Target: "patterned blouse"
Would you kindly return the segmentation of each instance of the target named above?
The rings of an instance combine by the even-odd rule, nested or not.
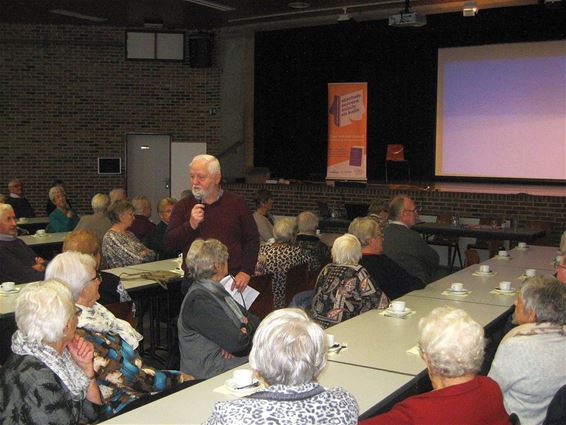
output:
[[[309,258],[305,252],[300,247],[292,245],[288,243],[279,243],[275,242],[270,244],[261,244],[259,249],[258,260],[256,268],[256,275],[273,274],[273,280],[272,284],[273,288],[274,304],[276,308],[280,308],[285,307],[286,281],[286,275],[288,270],[297,265],[307,263]]]
[[[104,236],[102,244],[102,253],[107,263],[110,268],[121,267],[126,267],[132,265],[148,262],[155,260],[156,256],[155,252],[150,250],[143,255],[143,251],[147,249],[131,232],[118,232],[109,229]]]
[[[389,300],[385,293],[377,286],[365,268],[360,265],[348,265],[328,264],[321,272],[317,280],[312,305],[312,317],[325,328],[349,319],[372,309],[383,309],[388,306]]]
[[[295,386],[273,385],[251,396],[229,401],[216,402],[212,414],[204,424],[209,425],[270,424],[319,425],[353,425],[358,423],[358,405],[352,395],[340,387],[325,389],[316,383]]]

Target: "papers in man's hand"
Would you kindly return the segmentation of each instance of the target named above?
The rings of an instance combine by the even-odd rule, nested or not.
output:
[[[231,275],[227,275],[227,276],[220,281],[220,282],[225,289],[232,297],[239,304],[248,310],[260,293],[257,290],[248,286],[241,292],[235,289],[231,290],[234,279]]]

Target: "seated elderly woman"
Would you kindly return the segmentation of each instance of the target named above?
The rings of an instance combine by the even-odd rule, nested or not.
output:
[[[358,264],[362,256],[360,241],[353,235],[345,234],[336,239],[332,248],[333,263],[327,265],[320,273],[317,280],[311,309],[312,317],[325,328],[349,319],[372,309],[383,309],[388,306],[389,300],[387,296],[379,287],[364,267]]]
[[[49,232],[65,232],[73,230],[79,221],[79,216],[69,207],[64,190],[59,186],[53,186],[49,191],[49,197],[56,207],[49,215],[49,223],[47,228]]]
[[[317,383],[318,376],[326,364],[327,343],[325,333],[317,324],[310,320],[305,312],[299,309],[280,309],[269,314],[261,323],[254,337],[253,347],[250,354],[250,364],[256,374],[263,382],[266,388],[247,397],[217,403],[210,417],[205,424],[281,423],[296,424],[328,424],[345,425],[358,423],[358,407],[354,398],[343,388],[330,388],[326,389]]]
[[[357,237],[361,244],[362,248],[362,258],[360,264],[365,267],[368,272],[390,299],[396,299],[416,289],[422,289],[425,285],[421,280],[410,274],[383,253],[383,235],[380,226],[376,221],[369,217],[358,217],[352,221],[348,229],[349,233]]]
[[[101,412],[101,394],[94,378],[93,361],[93,346],[75,333],[77,322],[77,315],[81,313],[75,309],[70,291],[64,284],[52,280],[30,284],[23,288],[16,302],[15,316],[18,329],[12,337],[12,355],[0,370],[0,422],[4,424],[38,424],[45,423],[68,424],[90,423],[97,420]]]
[[[155,260],[156,256],[155,252],[143,245],[128,229],[132,225],[134,218],[134,207],[127,201],[118,201],[111,204],[107,212],[108,217],[112,223],[112,227],[108,230],[104,236],[102,244],[102,253],[107,263],[110,268],[122,267],[149,262]]]
[[[72,232],[65,237],[63,244],[63,251],[74,251],[90,255],[95,259],[96,265],[96,269],[99,270],[101,261],[100,244],[98,237],[94,232],[84,229],[80,229]],[[119,277],[111,273],[102,271],[98,271],[101,278],[99,289],[100,298],[98,302],[103,305],[115,303],[133,301],[121,282]]]
[[[313,270],[318,271],[325,265],[331,262],[331,255],[329,247],[319,239],[317,232],[319,224],[319,219],[317,215],[310,211],[304,211],[297,215],[297,222],[298,232],[296,238],[297,245],[300,247],[310,255],[309,262],[309,270]]]
[[[276,308],[285,307],[286,289],[286,275],[288,270],[297,265],[308,263],[309,258],[306,252],[294,244],[296,232],[296,226],[295,221],[291,218],[282,218],[276,222],[273,229],[274,243],[260,245],[256,270],[256,275],[273,273],[273,290],[274,304]]]
[[[548,407],[553,397],[560,387],[566,384],[566,286],[553,278],[539,276],[531,279],[521,288],[515,303],[515,320],[519,325],[506,334],[498,348],[488,375],[498,383],[503,393],[505,407],[508,413],[516,413],[522,425],[537,424],[543,423]]]
[[[181,361],[181,371],[199,378],[207,379],[247,362],[253,336],[260,320],[237,303],[224,288],[220,282],[228,273],[228,252],[226,246],[214,238],[203,241],[194,241],[201,246],[194,255],[187,259],[192,262],[188,265],[194,279],[182,303],[178,323],[178,333]]]
[[[268,242],[273,236],[273,226],[275,221],[270,211],[273,205],[272,194],[270,191],[264,189],[260,189],[255,196],[256,210],[252,215],[257,226],[260,238],[260,242]]]
[[[181,383],[192,378],[175,371],[156,370],[146,365],[135,350],[142,337],[128,322],[118,319],[104,307],[96,302],[99,297],[100,276],[96,271],[96,262],[92,256],[70,251],[58,255],[49,264],[46,270],[46,276],[51,279],[56,279],[66,284],[71,290],[75,304],[81,311],[76,332],[94,345],[94,370],[103,398],[105,415],[109,416],[120,411],[130,403],[154,393],[175,388]]]
[[[419,321],[419,350],[428,370],[428,374],[432,383],[433,391],[410,397],[396,404],[389,412],[360,422],[363,425],[412,425],[423,424],[510,425],[509,418],[503,406],[502,394],[496,382],[487,377],[477,375],[483,361],[485,344],[483,328],[463,310],[449,307],[440,307],[433,310],[430,314]]]

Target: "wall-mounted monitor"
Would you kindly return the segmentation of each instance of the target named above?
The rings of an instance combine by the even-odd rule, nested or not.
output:
[[[98,157],[98,174],[103,175],[114,175],[121,174],[121,158],[114,158]]]

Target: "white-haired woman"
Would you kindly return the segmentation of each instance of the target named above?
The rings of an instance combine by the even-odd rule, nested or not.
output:
[[[318,277],[312,302],[311,312],[314,319],[325,328],[349,319],[372,309],[383,309],[388,306],[389,300],[387,296],[375,282],[364,267],[358,264],[362,256],[360,241],[353,235],[345,234],[336,239],[332,248],[333,263],[327,265],[321,272]]]
[[[286,291],[286,275],[288,270],[295,266],[308,263],[309,258],[306,252],[294,244],[297,226],[294,219],[290,218],[282,218],[277,221],[273,228],[273,235],[276,242],[260,245],[256,270],[256,275],[273,274],[273,279],[272,284],[273,290],[274,304],[276,308],[285,307]]]
[[[515,320],[519,325],[506,334],[498,348],[489,373],[490,377],[497,381],[503,391],[505,407],[509,413],[516,413],[522,425],[539,424],[543,423],[549,405],[554,395],[560,387],[566,385],[566,286],[553,278],[540,276],[530,279],[521,289],[515,303]]]
[[[225,245],[213,238],[202,242],[196,241],[200,246],[193,257],[188,257],[192,262],[187,265],[194,279],[183,301],[178,321],[178,333],[181,361],[181,371],[202,379],[207,379],[247,362],[253,336],[260,320],[237,303],[219,282],[228,274],[228,251]]]
[[[250,364],[256,375],[265,383],[266,388],[247,397],[231,401],[220,402],[216,404],[207,425],[258,423],[318,424],[352,425],[358,423],[358,406],[354,398],[342,388],[330,388],[326,389],[317,383],[317,379],[326,364],[327,345],[325,332],[307,316],[303,310],[290,308],[277,310],[269,314],[261,323],[254,337],[253,346],[250,355]]]
[[[440,307],[433,310],[430,314],[419,321],[419,347],[421,355],[427,367],[433,391],[410,397],[394,406],[389,412],[361,422],[362,425],[410,425],[425,424],[510,425],[509,417],[505,411],[500,388],[491,378],[477,375],[483,361],[485,344],[483,328],[463,310],[449,307]]]
[[[297,245],[307,252],[311,257],[309,265],[310,270],[318,271],[325,265],[331,261],[331,255],[329,247],[323,242],[322,242],[317,234],[319,223],[319,217],[311,211],[304,211],[297,215],[297,222],[298,232],[296,237]]]
[[[142,336],[127,322],[117,318],[103,306],[97,303],[99,296],[100,275],[96,272],[96,262],[93,256],[72,251],[67,251],[55,257],[49,264],[46,270],[47,278],[56,279],[66,284],[72,293],[75,304],[81,311],[77,332],[94,345],[96,379],[101,389],[104,403],[104,413],[107,417],[119,412],[132,402],[147,397],[151,394],[175,388],[181,383],[192,378],[181,374],[177,371],[156,370],[146,365],[135,350],[138,346]]]
[[[23,289],[16,302],[15,316],[18,329],[12,337],[12,355],[0,370],[0,423],[5,424],[38,424],[43,423],[72,424],[97,421],[100,413],[101,396],[94,377],[92,345],[75,334],[77,319],[80,310],[76,310],[69,289],[59,282],[53,280],[30,284]]]
[[[49,198],[56,208],[49,214],[49,221],[48,228],[49,232],[64,232],[71,231],[75,228],[79,221],[79,216],[72,210],[67,202],[66,195],[61,186],[53,186],[49,191]]]

